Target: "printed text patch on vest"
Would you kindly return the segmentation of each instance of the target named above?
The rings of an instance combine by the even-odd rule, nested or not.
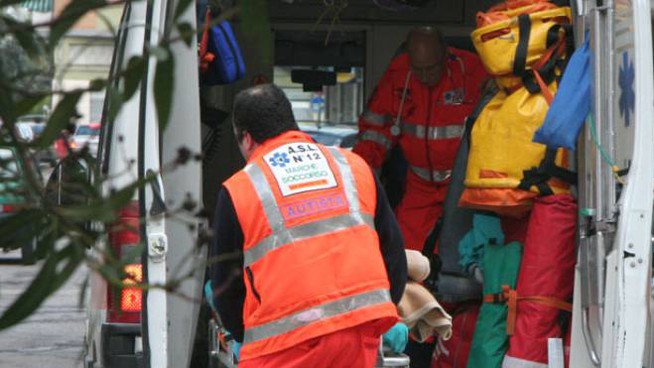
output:
[[[318,197],[285,205],[280,208],[283,216],[285,220],[289,220],[300,217],[313,215],[324,212],[343,208],[347,207],[347,203],[343,194],[338,194]]]
[[[278,184],[282,195],[286,196],[309,191],[332,188],[337,185],[334,174],[327,160],[316,144],[308,143],[291,143],[279,147],[264,156],[264,160],[271,170]]]

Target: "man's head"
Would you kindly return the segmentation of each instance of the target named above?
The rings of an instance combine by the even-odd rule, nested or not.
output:
[[[428,86],[433,86],[439,83],[444,72],[447,58],[447,46],[441,33],[437,28],[429,27],[419,27],[412,30],[409,34],[406,41],[412,72],[422,83]]]
[[[233,118],[233,130],[243,156],[248,159],[254,150],[265,141],[287,131],[299,129],[293,115],[291,104],[282,90],[273,84],[262,84],[245,90],[237,94],[234,101]]]

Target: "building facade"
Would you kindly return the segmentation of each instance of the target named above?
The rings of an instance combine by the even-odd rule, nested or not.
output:
[[[54,56],[55,72],[53,83],[53,89],[70,90],[88,88],[91,81],[96,79],[107,78],[109,73],[112,58],[114,43],[122,12],[122,5],[116,5],[89,13],[77,22],[74,26],[62,39],[56,47]],[[104,100],[104,91],[85,93],[77,106],[79,117],[77,124],[86,124],[100,122]],[[58,17],[71,0],[53,0],[52,16]],[[57,104],[57,99],[53,98],[53,106]]]

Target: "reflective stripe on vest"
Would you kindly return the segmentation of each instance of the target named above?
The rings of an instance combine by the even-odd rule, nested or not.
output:
[[[389,120],[389,116],[387,115],[383,115],[374,113],[367,109],[362,113],[362,118],[370,125],[374,125],[382,127],[386,125],[387,124]]]
[[[402,133],[411,135],[417,138],[422,139],[426,137],[430,140],[459,138],[463,135],[464,128],[464,124],[457,124],[434,127],[429,127],[427,130],[425,125],[402,122],[401,131]]]
[[[336,148],[329,148],[336,162],[342,178],[345,195],[349,205],[349,213],[293,227],[287,227],[284,219],[277,205],[276,201],[263,172],[257,164],[250,164],[244,169],[255,189],[261,203],[268,222],[272,230],[272,234],[263,239],[244,252],[244,267],[248,267],[264,257],[270,252],[281,247],[289,245],[296,241],[334,232],[361,225],[367,225],[374,230],[374,219],[369,215],[361,213],[359,201],[354,178],[346,159]]]
[[[440,170],[430,171],[430,170],[414,166],[410,166],[412,172],[422,179],[428,181],[436,182],[440,182],[450,178],[451,174],[451,170]]]
[[[379,132],[369,130],[362,133],[358,141],[371,141],[379,144],[383,146],[387,149],[390,149],[392,146],[392,141],[383,134]]]
[[[355,310],[367,307],[391,302],[389,291],[384,289],[380,289],[364,293],[350,296],[304,310],[255,327],[247,328],[244,332],[244,345],[284,334],[318,321],[334,317],[351,312]]]

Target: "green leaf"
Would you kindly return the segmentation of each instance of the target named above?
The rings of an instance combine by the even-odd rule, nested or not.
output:
[[[159,59],[156,66],[154,81],[154,95],[160,131],[164,131],[168,124],[172,105],[172,99],[174,84],[174,78],[173,74],[174,70],[174,59],[169,50],[166,50],[168,57],[163,59]]]
[[[134,94],[138,88],[141,84],[145,71],[146,64],[145,59],[141,56],[134,56],[129,59],[127,66],[124,71],[124,83],[123,94],[122,98],[126,101],[130,99]]]
[[[177,27],[181,38],[186,45],[187,47],[191,47],[192,42],[193,40],[194,30],[190,23],[186,22],[185,22],[177,24]]]
[[[109,222],[115,220],[116,215],[118,210],[122,208],[131,201],[137,188],[136,184],[133,184],[113,194],[108,198],[101,198],[89,201],[91,203],[80,205],[74,205],[67,207],[63,207],[58,210],[60,215],[67,218],[90,221],[98,221]]]
[[[0,88],[0,118],[6,123],[15,120],[15,116],[13,112],[14,102],[10,91],[5,88]],[[2,76],[0,74],[0,80],[2,80]]]
[[[89,90],[94,91],[96,92],[101,91],[106,88],[107,84],[108,84],[106,79],[94,79],[90,81],[89,86]]]
[[[37,230],[34,225],[40,222],[45,214],[39,210],[22,210],[10,216],[3,217],[0,223],[0,239],[3,239],[3,243],[1,246],[8,249],[17,249],[25,241],[30,240]]]
[[[43,103],[47,98],[47,96],[40,96],[36,97],[28,97],[20,100],[15,104],[13,109],[11,112],[16,118],[29,113],[36,106]]]
[[[194,1],[192,0],[180,0],[175,10],[175,12],[173,20],[176,21],[187,9]]]
[[[154,46],[156,47],[151,47],[149,50],[150,55],[154,56],[157,59],[161,61],[168,59],[170,54],[168,50],[166,48],[158,46]]]
[[[53,48],[59,41],[73,26],[81,18],[90,11],[107,6],[109,3],[105,0],[72,0],[63,10],[59,16],[55,21],[50,31],[49,39],[49,43]]]
[[[2,19],[12,31],[10,32],[15,38],[22,49],[31,57],[39,55],[43,50],[37,43],[37,37],[39,37],[34,30],[30,28],[30,24],[23,22],[17,21],[9,17],[2,17]]]
[[[64,128],[71,122],[71,118],[77,114],[76,106],[80,99],[83,92],[79,91],[75,91],[65,95],[63,99],[58,103],[54,111],[50,117],[46,126],[43,132],[35,142],[35,146],[44,148],[49,147],[52,143],[59,135]]]
[[[71,276],[80,264],[83,258],[83,251],[70,244],[61,251],[54,253],[46,259],[40,271],[32,281],[28,288],[22,293],[0,317],[0,330],[6,329],[17,324],[32,314],[46,299],[63,285]]]
[[[114,221],[118,210],[122,208],[130,202],[134,196],[135,191],[139,188],[151,182],[155,178],[147,177],[135,181],[128,186],[113,193],[107,198],[99,198],[91,199],[88,204],[80,205],[72,205],[68,207],[58,208],[59,215],[68,218],[89,221],[96,221],[109,222]]]
[[[107,89],[106,97],[108,101],[107,121],[114,121],[122,105],[125,100],[122,93],[116,89],[112,87]]]

